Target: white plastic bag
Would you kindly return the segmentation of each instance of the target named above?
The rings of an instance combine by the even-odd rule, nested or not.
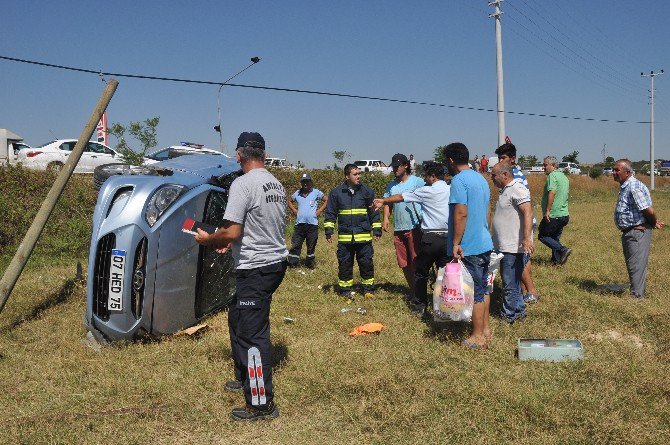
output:
[[[435,320],[470,321],[472,316],[474,300],[474,282],[469,272],[460,259],[458,262],[447,263],[445,267],[439,269],[437,280],[435,284],[433,295],[433,312]]]
[[[500,266],[501,259],[503,258],[503,253],[494,252],[492,251],[490,255],[490,260],[488,270],[487,289],[487,293],[490,295],[493,291],[493,283],[496,275],[499,270]]]

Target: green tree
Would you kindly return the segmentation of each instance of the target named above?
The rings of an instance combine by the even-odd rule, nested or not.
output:
[[[443,146],[438,146],[434,151],[434,161],[446,165],[446,159],[444,155],[444,151],[446,147],[445,145],[441,145]]]
[[[538,164],[538,160],[537,156],[533,155],[530,155],[526,157],[526,162],[529,167],[531,167]]]
[[[610,167],[614,166],[615,160],[612,156],[607,156],[605,159],[604,163],[605,167]]]
[[[522,168],[526,168],[528,164],[528,159],[526,156],[522,155],[517,158],[517,164]]]
[[[578,163],[578,159],[579,151],[573,150],[572,152],[567,155],[563,156],[562,161],[565,162],[569,162]]]
[[[141,122],[132,122],[128,125],[117,123],[112,124],[108,129],[108,133],[116,137],[117,141],[115,148],[120,154],[120,160],[122,162],[134,165],[142,165],[146,154],[157,145],[157,128],[160,118],[157,116]],[[141,151],[136,151],[130,148],[126,141],[125,137],[126,131],[141,144]]]

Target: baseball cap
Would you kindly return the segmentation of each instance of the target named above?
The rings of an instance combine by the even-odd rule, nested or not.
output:
[[[395,167],[402,164],[409,163],[408,159],[404,154],[398,153],[392,157],[391,166]]]
[[[259,133],[255,132],[242,132],[238,138],[237,147],[248,147],[259,148],[265,151],[265,142],[263,137]]]
[[[300,181],[312,181],[312,179],[310,175],[306,173],[303,173],[301,176]]]

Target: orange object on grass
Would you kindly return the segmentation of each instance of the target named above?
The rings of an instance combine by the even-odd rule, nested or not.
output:
[[[349,333],[350,336],[354,336],[365,335],[371,333],[379,333],[385,327],[380,323],[376,323],[369,323],[362,325],[356,326],[353,331]]]

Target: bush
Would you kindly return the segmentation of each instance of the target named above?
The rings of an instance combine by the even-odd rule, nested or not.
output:
[[[97,191],[93,188],[90,177],[85,175],[73,175],[65,189],[48,221],[38,243],[41,254],[58,257],[67,256],[81,256],[86,254],[89,246],[92,222],[92,216],[97,197]],[[55,179],[55,174],[48,172],[33,171],[19,167],[0,167],[0,212],[3,222],[0,226],[0,252],[11,255],[25,235]]]
[[[334,170],[304,170],[282,169],[271,169],[272,174],[281,182],[285,189],[288,196],[292,195],[296,190],[300,188],[300,178],[303,173],[308,173],[312,178],[315,187],[327,194],[335,187],[341,184],[344,180],[344,175],[342,169]],[[362,183],[368,186],[374,190],[376,196],[381,197],[388,183],[394,179],[393,175],[386,175],[379,172],[362,173]]]
[[[589,173],[589,177],[593,179],[596,179],[603,175],[603,169],[594,167],[590,169]]]

